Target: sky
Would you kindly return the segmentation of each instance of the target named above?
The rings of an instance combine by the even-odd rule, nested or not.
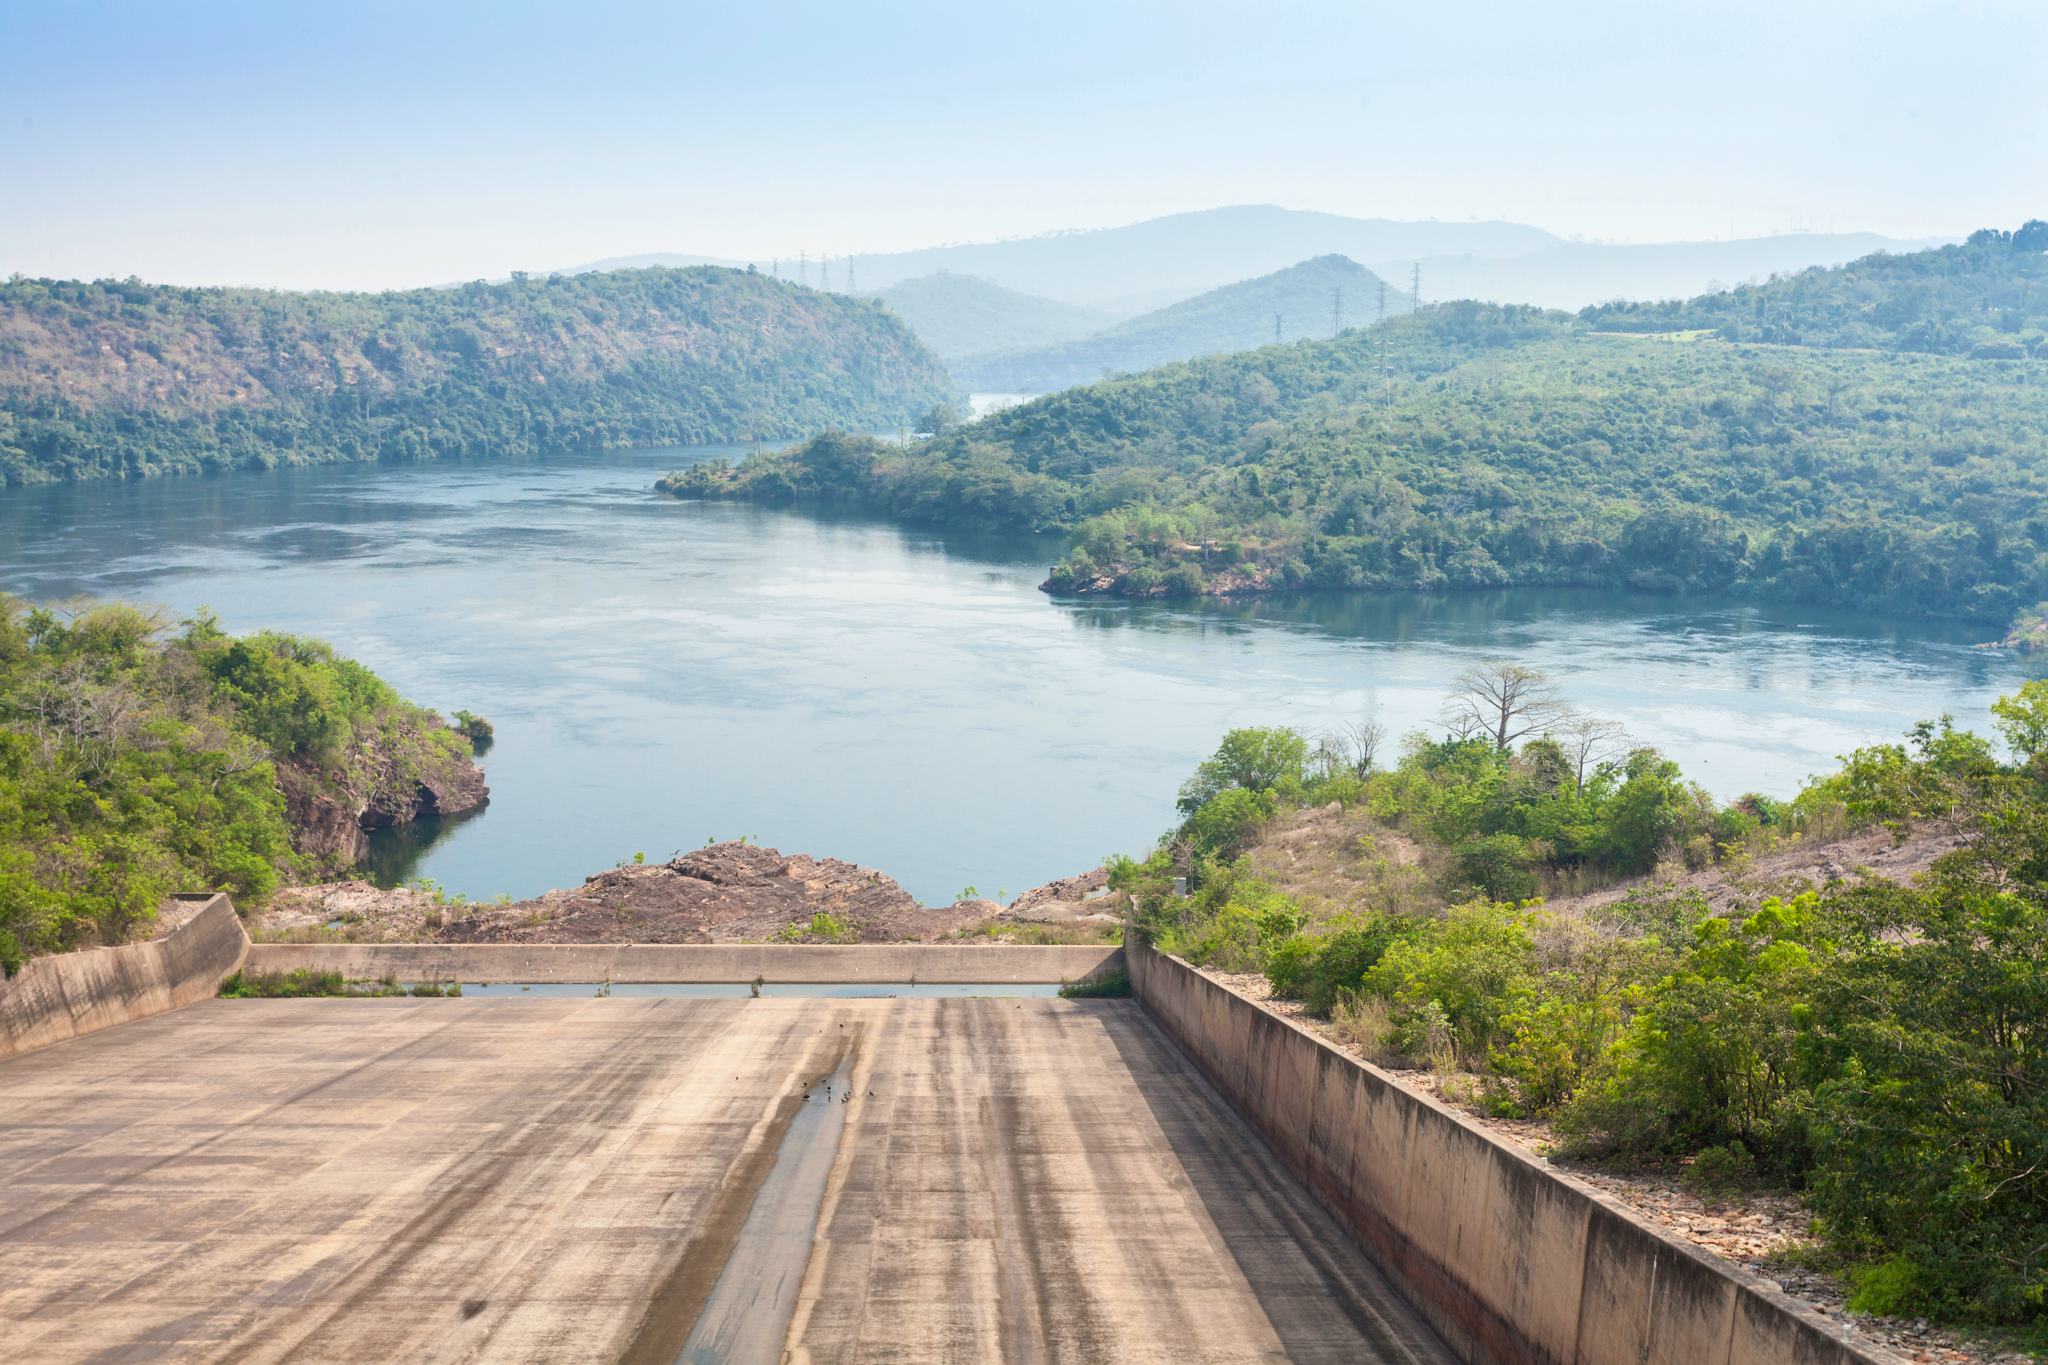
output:
[[[1593,240],[1663,241],[1816,229],[1943,237],[2048,214],[2048,109],[2038,97],[2048,58],[2048,4],[1909,0],[1508,4],[1035,0],[1029,4],[836,3],[382,3],[0,1],[0,274],[323,288],[414,287],[660,250],[748,259],[870,252],[1122,223],[1221,204],[1268,203],[1369,217],[1514,220]]]

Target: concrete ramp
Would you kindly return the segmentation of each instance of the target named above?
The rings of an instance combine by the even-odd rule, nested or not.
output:
[[[0,980],[0,1059],[211,998],[225,978],[239,968],[251,944],[227,895],[198,898],[197,910],[155,940],[31,959],[12,979]]]
[[[0,1333],[9,1360],[634,1360],[1213,1362],[1449,1362],[1450,1354],[1134,1001],[1048,999],[611,999],[215,1000],[1,1063]]]

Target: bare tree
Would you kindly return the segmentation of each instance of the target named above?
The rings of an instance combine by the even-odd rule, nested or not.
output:
[[[1343,775],[1363,777],[1370,773],[1386,738],[1386,727],[1375,718],[1347,725],[1317,737],[1311,756],[1311,762],[1315,770],[1324,777]]]
[[[1485,734],[1502,751],[1508,750],[1520,739],[1563,719],[1570,712],[1548,677],[1539,670],[1501,660],[1492,660],[1469,668],[1459,675],[1441,719],[1460,738]]]
[[[1588,771],[1626,751],[1629,738],[1620,722],[1581,713],[1571,713],[1560,720],[1551,732],[1551,736],[1558,744],[1573,767],[1576,790],[1582,793]]]
[[[1345,727],[1345,734],[1351,752],[1353,771],[1360,777],[1367,775],[1372,769],[1387,736],[1386,726],[1377,719],[1370,718]]]

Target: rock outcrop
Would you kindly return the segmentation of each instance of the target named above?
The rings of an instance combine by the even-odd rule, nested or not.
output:
[[[408,823],[426,816],[453,816],[473,811],[487,804],[489,793],[482,770],[468,757],[427,747],[424,760],[417,748],[403,760],[386,749],[358,755],[348,771],[329,771],[306,763],[281,762],[276,772],[294,834],[294,847],[320,868],[338,872],[358,865],[367,852],[367,832]]]
[[[592,876],[580,886],[506,904],[442,903],[430,892],[406,888],[382,890],[360,881],[333,882],[282,891],[254,925],[259,935],[340,934],[357,941],[437,941],[491,943],[720,943],[772,941],[908,942],[944,939],[972,926],[1027,926],[1115,924],[1122,899],[1106,892],[1106,874],[1099,869],[1029,891],[1007,908],[982,898],[927,908],[887,874],[843,860],[794,854],[738,841],[709,845],[664,863],[618,867]]]

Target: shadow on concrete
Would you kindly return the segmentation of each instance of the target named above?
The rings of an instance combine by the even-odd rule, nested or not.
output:
[[[1457,1358],[1272,1152],[1135,1000],[1117,1004],[1106,1029],[1202,1204],[1291,1359],[1298,1362],[1412,1362],[1449,1365]]]

